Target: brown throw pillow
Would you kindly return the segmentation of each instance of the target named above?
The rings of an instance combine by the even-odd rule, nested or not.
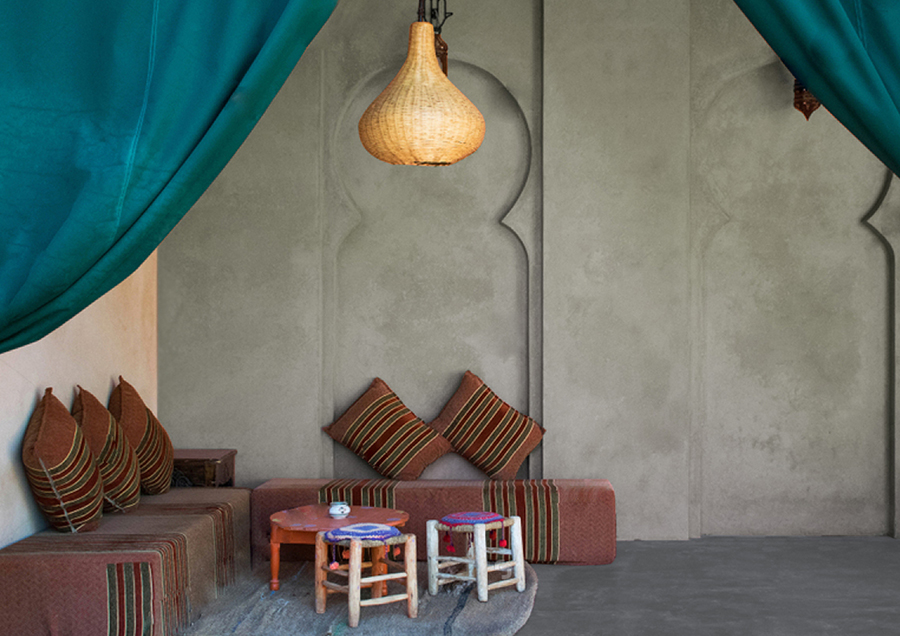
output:
[[[428,465],[451,450],[449,443],[410,411],[383,380],[375,378],[369,387],[346,412],[331,425],[323,428],[331,437],[348,448],[364,460],[383,476],[393,479],[406,480],[415,480]]]
[[[514,479],[523,461],[542,439],[543,429],[532,419],[522,414],[502,400],[476,375],[467,370],[459,387],[430,426],[449,441],[453,449],[493,479]]]
[[[174,450],[171,440],[157,418],[145,404],[135,388],[119,376],[119,384],[114,388],[109,400],[108,409],[122,427],[130,445],[135,451],[139,466],[141,490],[144,494],[151,495],[163,494],[169,490],[174,466]]]
[[[126,439],[124,431],[110,412],[94,395],[79,386],[79,392],[74,401],[71,412],[74,419],[80,427],[97,463],[103,484],[104,512],[126,512],[138,504],[140,500],[140,474],[136,454]]]
[[[85,532],[95,529],[101,520],[103,500],[102,481],[92,453],[81,431],[67,409],[52,393],[52,389],[48,388],[35,410],[26,428],[23,445],[22,457],[27,477],[37,504],[53,528],[67,532]]]

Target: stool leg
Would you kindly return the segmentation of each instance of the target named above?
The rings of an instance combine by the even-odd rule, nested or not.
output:
[[[466,533],[465,538],[467,546],[466,549],[466,558],[469,560],[466,565],[466,575],[469,577],[473,577],[475,573],[474,543]]]
[[[521,519],[517,516],[513,516],[513,523],[510,534],[510,546],[512,553],[512,557],[515,561],[514,571],[516,580],[516,587],[517,591],[521,592],[525,590],[525,572],[524,563],[525,565],[521,524]]]
[[[488,599],[488,583],[487,562],[485,524],[482,523],[474,525],[475,567],[478,600],[485,603]]]
[[[387,573],[387,566],[384,562],[386,551],[386,547],[383,545],[370,548],[372,566],[371,570],[373,577]],[[381,598],[386,591],[387,585],[387,581],[380,581],[372,584],[371,593],[371,598]]]
[[[362,552],[361,542],[357,539],[351,539],[350,546],[349,572],[348,589],[348,602],[349,606],[348,613],[348,625],[351,627],[357,627],[359,622],[361,593],[361,574]]]
[[[324,534],[320,532],[316,534],[315,547],[315,605],[316,613],[320,614],[326,612],[326,607],[327,591],[323,584],[328,575],[325,569],[327,566],[327,546],[324,541]]]
[[[406,576],[407,609],[409,618],[416,618],[418,605],[417,567],[416,556],[416,539],[415,535],[409,535],[405,544],[404,556]]]
[[[427,565],[428,571],[428,590],[430,595],[436,595],[438,592],[438,558],[439,544],[436,520],[429,520],[426,524]],[[409,550],[408,543],[406,550]]]

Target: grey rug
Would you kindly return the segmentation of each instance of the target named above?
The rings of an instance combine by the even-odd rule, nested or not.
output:
[[[418,563],[419,600],[418,617],[412,620],[406,616],[406,601],[380,606],[361,607],[359,627],[348,627],[346,595],[329,594],[326,614],[315,614],[313,564],[309,562],[283,562],[280,577],[282,589],[273,593],[268,588],[268,564],[264,564],[243,580],[222,591],[219,598],[204,609],[199,619],[185,632],[184,636],[439,636],[512,636],[523,626],[531,614],[537,588],[537,577],[530,565],[526,564],[526,590],[520,594],[512,586],[492,591],[486,604],[479,602],[473,584],[455,584],[443,586],[434,598],[427,593],[427,575],[425,563]]]

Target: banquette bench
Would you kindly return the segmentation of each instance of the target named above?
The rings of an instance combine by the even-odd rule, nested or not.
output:
[[[50,528],[0,549],[0,632],[20,636],[83,636],[91,634],[174,636],[199,617],[205,605],[250,568],[249,536],[250,490],[242,488],[174,488],[161,495],[144,495],[136,508],[124,514],[104,515],[97,529],[83,533],[63,533]]]
[[[257,564],[269,558],[270,517],[273,513],[298,506],[335,501],[346,501],[352,506],[366,505],[402,509],[410,515],[404,530],[418,536],[418,560],[425,560],[425,536],[426,522],[456,511],[485,510],[522,517],[525,559],[532,563],[610,564],[616,556],[616,519],[614,490],[608,480],[591,479],[499,480],[422,480],[406,481],[383,479],[271,479],[251,491],[251,544],[253,563]],[[303,552],[304,546],[282,546],[282,559],[312,558]]]

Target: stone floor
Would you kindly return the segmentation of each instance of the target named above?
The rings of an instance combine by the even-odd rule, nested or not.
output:
[[[617,636],[744,635],[788,636],[857,635],[900,635],[900,541],[885,537],[853,537],[727,538],[717,537],[686,541],[658,542],[619,542],[616,562],[605,566],[536,565],[538,592],[532,616],[516,636],[579,635]]]

